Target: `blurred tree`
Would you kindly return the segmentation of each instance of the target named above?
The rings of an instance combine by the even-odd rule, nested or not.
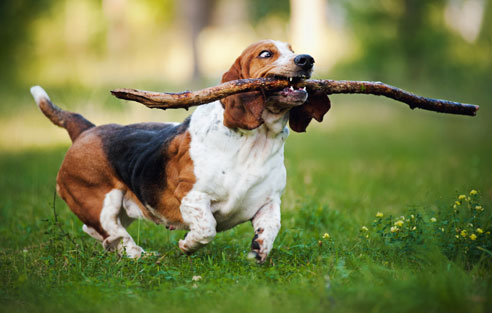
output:
[[[447,48],[448,34],[439,12],[443,12],[445,0],[430,0],[426,1],[412,0],[396,0],[392,1],[380,0],[346,0],[350,22],[357,38],[361,44],[363,52],[358,68],[364,68],[372,75],[372,79],[383,79],[393,75],[394,69],[411,79],[415,79],[427,71],[436,71],[441,63],[439,59]]]
[[[289,0],[249,0],[250,4],[249,9],[250,7],[250,15],[253,22],[257,22],[263,18],[269,15],[274,14],[278,15],[282,17],[288,18],[290,14],[290,5]]]
[[[179,2],[179,6],[180,12],[184,19],[185,25],[188,26],[188,40],[193,51],[193,80],[196,84],[203,78],[200,69],[198,48],[197,47],[198,37],[202,29],[206,27],[210,22],[211,17],[215,4],[215,0],[184,0]]]
[[[491,29],[492,10],[490,1],[484,0],[483,21],[477,40],[465,40],[462,35],[451,28],[445,17],[446,8],[450,1],[459,1],[464,2],[477,0],[345,0],[343,4],[347,11],[347,23],[351,29],[359,45],[358,58],[340,66],[335,70],[356,79],[382,80],[396,84],[408,82],[420,88],[434,89],[438,88],[445,89],[450,96],[464,90],[477,96],[483,93],[492,77],[492,60]],[[458,12],[460,19],[464,18],[463,12]],[[456,88],[458,83],[461,88]]]
[[[108,55],[115,56],[121,53],[125,49],[128,42],[128,28],[127,24],[125,20],[125,13],[127,9],[127,0],[103,0],[103,10],[107,19],[108,23],[108,28],[106,36],[107,45],[108,49]]]
[[[435,28],[430,25],[426,15],[427,6],[424,1],[412,0],[402,0],[402,13],[400,18],[396,20],[397,34],[397,44],[403,60],[405,68],[410,78],[414,79],[418,77],[422,68],[425,64],[424,60],[427,56],[428,51],[430,47],[428,44],[429,39],[441,41],[442,39]],[[440,7],[444,1],[440,0],[434,0]],[[436,49],[435,45],[440,43],[434,42],[432,49]]]
[[[13,1],[3,0],[0,3],[0,40],[1,44],[0,53],[0,81],[3,86],[7,85],[11,86],[17,84],[19,79],[18,70],[19,65],[24,61],[32,47],[32,44],[29,31],[30,31],[32,20],[44,12],[49,10],[51,6],[56,0],[17,0]]]
[[[486,53],[489,57],[487,59],[490,65],[492,62],[492,48],[492,1],[488,0],[485,5],[483,22],[481,30],[478,37],[478,43],[485,46],[487,50]]]
[[[291,9],[290,30],[291,43],[296,51],[304,51],[309,53],[314,56],[318,65],[320,64],[320,58],[324,58],[327,54],[325,50],[325,43],[323,39],[327,38],[325,31],[327,26],[326,13],[327,9],[326,0],[290,0]]]
[[[361,46],[362,54],[356,65],[358,69],[367,71],[372,79],[385,79],[391,77],[396,72],[410,80],[414,80],[426,76],[434,76],[447,74],[450,67],[460,71],[455,59],[450,51],[456,48],[456,43],[476,49],[487,49],[483,39],[486,33],[490,33],[490,22],[487,27],[487,17],[491,17],[490,8],[490,3],[486,4],[488,8],[482,29],[481,36],[477,42],[469,43],[453,34],[445,23],[444,16],[447,0],[429,0],[425,1],[413,0],[345,0],[344,4],[348,11],[349,23],[355,35]]]

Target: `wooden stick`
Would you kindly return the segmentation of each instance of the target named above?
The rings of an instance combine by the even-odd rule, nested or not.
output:
[[[243,79],[226,82],[219,85],[196,91],[188,91],[177,93],[167,93],[155,92],[133,89],[115,89],[110,92],[118,98],[128,100],[137,101],[151,108],[158,108],[162,109],[175,108],[183,108],[187,109],[192,106],[195,106],[219,100],[227,96],[242,92],[260,90],[267,91],[280,90],[289,86],[288,82],[283,80],[263,79]]]
[[[154,92],[132,89],[118,89],[110,91],[113,95],[121,99],[136,101],[142,103],[151,108],[158,108],[162,109],[175,108],[183,108],[187,109],[192,106],[196,106],[218,100],[233,94],[244,92],[261,90],[266,91],[272,91],[281,90],[292,85],[298,88],[306,87],[308,92],[323,92],[328,95],[333,94],[364,94],[381,95],[408,104],[411,109],[418,108],[437,112],[475,116],[480,106],[444,100],[428,98],[416,95],[401,89],[380,82],[358,81],[314,80],[305,80],[294,83],[290,83],[286,80],[259,78],[257,79],[246,79],[231,81],[215,86],[196,91],[188,91],[177,93],[166,93]]]

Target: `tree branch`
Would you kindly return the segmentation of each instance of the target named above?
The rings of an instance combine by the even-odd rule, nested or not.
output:
[[[196,91],[188,91],[177,93],[167,93],[153,92],[134,89],[120,89],[112,90],[111,93],[118,98],[128,100],[137,101],[151,108],[158,108],[162,109],[175,108],[186,108],[212,102],[237,93],[260,90],[267,91],[272,91],[281,90],[292,85],[298,88],[306,87],[308,92],[323,92],[328,95],[333,94],[364,94],[381,95],[408,104],[411,109],[418,108],[437,112],[475,116],[480,106],[444,100],[428,98],[416,95],[401,89],[380,82],[358,81],[314,80],[305,80],[294,83],[290,83],[286,80],[279,80],[273,79],[260,78],[256,79],[246,79],[231,81],[215,86]]]

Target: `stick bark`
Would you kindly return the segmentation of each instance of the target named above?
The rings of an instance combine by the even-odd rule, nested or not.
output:
[[[115,89],[110,92],[118,98],[128,100],[137,101],[151,108],[169,109],[170,108],[186,108],[212,102],[237,93],[262,90],[263,91],[272,91],[281,90],[292,85],[298,88],[306,87],[308,92],[322,92],[328,95],[335,94],[369,94],[388,97],[400,102],[408,104],[411,109],[418,108],[431,111],[445,113],[475,116],[480,106],[445,100],[422,97],[396,87],[379,82],[363,81],[312,80],[305,80],[294,83],[290,83],[286,80],[280,80],[264,78],[256,79],[245,79],[226,82],[219,85],[196,91],[188,91],[177,93],[167,93],[155,92],[133,89]]]

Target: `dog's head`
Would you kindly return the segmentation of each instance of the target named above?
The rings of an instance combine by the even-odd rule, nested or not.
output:
[[[292,88],[299,80],[310,78],[313,70],[314,60],[309,54],[295,54],[289,44],[271,40],[264,40],[248,46],[237,59],[230,69],[222,76],[222,82],[240,79],[253,78],[265,78],[269,77],[288,80],[291,86],[280,91],[265,93],[261,91],[248,92],[229,96],[221,100],[225,110],[224,115],[224,125],[230,128],[240,128],[249,130],[257,128],[263,123],[262,114],[265,109],[275,114],[289,114],[289,123],[292,130],[303,133],[313,117],[320,122],[330,107],[330,102],[327,95],[313,92],[308,93],[305,89]]]

